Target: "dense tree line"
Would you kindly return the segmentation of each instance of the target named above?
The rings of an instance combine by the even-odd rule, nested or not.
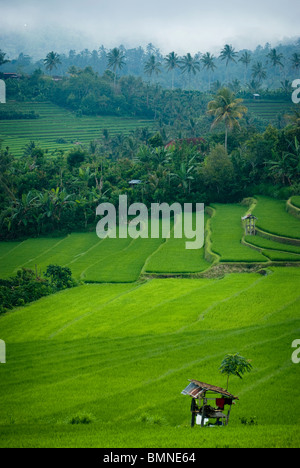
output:
[[[7,279],[0,279],[0,314],[5,312],[18,306],[23,306],[28,303],[32,302],[39,299],[44,296],[52,294],[58,291],[76,286],[76,282],[72,277],[72,273],[70,269],[56,265],[49,265],[44,273],[39,273],[27,268],[23,268],[18,271],[16,275]]]
[[[111,115],[137,117],[152,119],[173,125],[176,120],[180,125],[191,118],[196,119],[200,114],[204,114],[208,100],[208,95],[197,91],[190,92],[177,89],[172,91],[164,89],[157,85],[150,85],[142,81],[142,79],[131,76],[125,76],[115,81],[113,72],[107,71],[101,77],[90,68],[90,66],[82,70],[73,69],[71,76],[65,78],[58,82],[54,81],[39,70],[35,71],[31,76],[7,80],[7,100],[30,101],[51,101],[56,104],[67,108],[79,115],[85,114],[92,115]]]
[[[103,75],[108,68],[113,72],[115,77],[132,75],[152,82],[156,82],[165,87],[172,88],[194,89],[204,91],[209,90],[213,84],[222,86],[234,82],[239,90],[248,89],[258,92],[262,89],[276,89],[281,86],[284,88],[298,77],[300,65],[300,39],[288,44],[283,44],[273,47],[268,43],[264,46],[258,45],[255,50],[237,50],[230,44],[225,44],[218,54],[202,51],[193,55],[189,52],[181,57],[173,50],[164,56],[159,49],[150,43],[145,49],[140,46],[135,48],[129,49],[122,45],[109,50],[102,45],[96,50],[83,49],[80,53],[71,49],[67,55],[52,51],[47,54],[46,58],[35,62],[27,55],[20,53],[18,57],[8,61],[5,53],[0,50],[0,62],[3,71],[26,73],[30,74],[36,69],[63,76],[70,73],[72,69],[83,69],[90,66],[94,72]]]

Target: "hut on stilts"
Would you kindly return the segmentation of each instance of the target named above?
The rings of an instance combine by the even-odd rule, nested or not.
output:
[[[197,381],[192,379],[189,384],[181,393],[184,395],[188,395],[192,397],[191,406],[191,427],[194,427],[195,423],[203,427],[206,425],[219,425],[223,426],[228,425],[231,409],[234,401],[239,399],[238,397],[231,394],[223,388]],[[228,406],[227,414],[225,414],[225,407]],[[214,402],[216,406],[211,406]],[[210,401],[212,404],[208,404]]]
[[[249,214],[241,218],[244,223],[245,233],[246,237],[248,235],[256,235],[256,223],[257,219],[254,215],[250,214]]]

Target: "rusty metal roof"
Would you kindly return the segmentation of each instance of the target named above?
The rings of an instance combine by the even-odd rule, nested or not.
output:
[[[192,382],[181,392],[181,393],[185,395],[188,395],[194,398],[198,398],[199,395],[204,392],[209,391],[216,393],[234,400],[235,399],[239,399],[239,398],[231,394],[226,390],[222,388],[192,379],[188,381]]]

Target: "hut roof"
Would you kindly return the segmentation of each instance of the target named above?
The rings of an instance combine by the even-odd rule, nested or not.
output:
[[[251,219],[259,219],[252,214],[247,214],[246,216],[242,217],[242,220]]]
[[[219,387],[192,379],[188,381],[192,382],[181,392],[181,393],[185,395],[188,395],[194,398],[198,398],[199,394],[206,391],[210,391],[232,399],[232,400],[239,399],[238,397],[231,394],[226,390],[220,387]]]
[[[129,181],[130,182],[128,183],[132,185],[141,184],[142,181],[140,180],[134,180],[136,179]]]

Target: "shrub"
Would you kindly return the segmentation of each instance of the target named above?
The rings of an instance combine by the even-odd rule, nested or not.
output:
[[[47,267],[48,276],[50,280],[43,278],[37,277],[31,269],[23,268],[17,272],[16,276],[5,280],[0,279],[0,314],[15,307],[19,307],[53,293],[61,289],[69,288],[75,286],[77,283],[73,280],[71,270],[67,268],[51,265]]]
[[[79,413],[69,419],[69,424],[75,425],[82,424],[88,425],[86,424],[91,424],[95,419],[93,415],[85,413]]]

